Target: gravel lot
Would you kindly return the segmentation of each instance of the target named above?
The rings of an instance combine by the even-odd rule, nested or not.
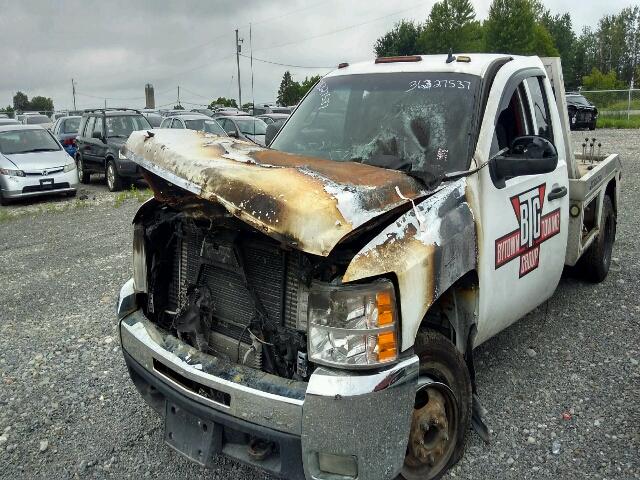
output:
[[[265,477],[262,473],[222,457],[215,470],[204,470],[184,460],[162,443],[162,423],[144,403],[129,380],[118,344],[114,307],[119,286],[130,277],[131,233],[130,222],[139,202],[132,198],[119,202],[97,181],[83,192],[82,208],[72,208],[75,200],[47,201],[4,208],[5,215],[20,215],[0,223],[0,276],[3,282],[0,330],[0,478],[184,478],[233,479]],[[464,460],[446,478],[598,478],[640,478],[640,302],[637,292],[640,275],[640,250],[637,245],[640,217],[635,210],[640,203],[640,132],[607,130],[596,132],[605,150],[622,153],[625,169],[614,261],[608,280],[596,287],[566,275],[554,297],[545,305],[476,350],[480,397],[488,410],[494,441],[486,446],[473,432]],[[552,453],[553,442],[559,442],[559,454]],[[585,135],[581,132],[573,135],[577,144]],[[562,412],[569,412],[571,419],[563,420]]]

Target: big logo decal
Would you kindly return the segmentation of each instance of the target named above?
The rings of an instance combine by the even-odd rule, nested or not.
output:
[[[524,276],[537,268],[539,264],[540,247],[542,243],[560,232],[560,208],[542,216],[545,197],[546,183],[509,198],[519,225],[518,229],[496,240],[495,245],[495,269],[499,268],[518,257],[520,261],[519,274],[520,278]]]

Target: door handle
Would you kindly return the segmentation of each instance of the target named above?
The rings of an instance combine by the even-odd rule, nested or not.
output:
[[[557,187],[552,189],[549,193],[547,198],[551,201],[552,200],[558,199],[564,197],[568,192],[567,188],[564,186],[560,187]]]

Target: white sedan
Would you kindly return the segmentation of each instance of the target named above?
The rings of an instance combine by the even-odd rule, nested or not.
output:
[[[40,195],[65,193],[71,196],[75,195],[78,187],[78,177],[75,162],[66,152],[52,134],[46,129],[38,125],[7,125],[0,127],[0,203],[4,205],[14,199]]]

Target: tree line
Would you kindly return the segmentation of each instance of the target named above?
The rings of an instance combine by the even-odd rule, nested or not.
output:
[[[487,20],[479,21],[470,0],[441,0],[434,4],[425,22],[421,23],[405,20],[396,23],[392,30],[379,37],[373,46],[376,56],[447,53],[451,51],[469,53],[508,53],[524,55],[557,56],[562,57],[563,75],[567,89],[599,89],[628,88],[634,79],[636,85],[640,77],[639,57],[640,39],[640,6],[627,7],[617,14],[603,16],[594,27],[585,27],[578,35],[574,31],[570,13],[553,15],[539,0],[492,0]]]
[[[18,91],[13,98],[13,104],[6,107],[4,111],[9,113],[30,111],[47,112],[54,112],[54,105],[52,99],[44,96],[34,96],[30,101],[27,95],[20,91]]]

